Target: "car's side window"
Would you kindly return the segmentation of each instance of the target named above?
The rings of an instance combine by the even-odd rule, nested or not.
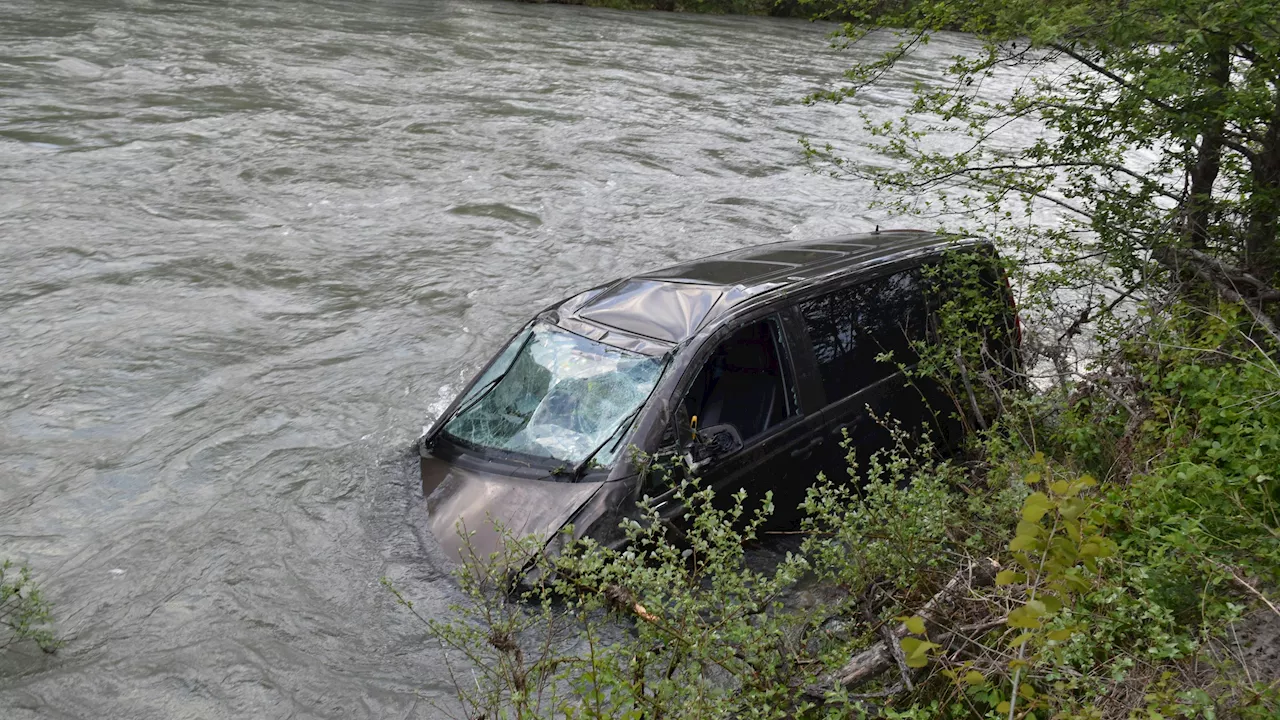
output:
[[[781,330],[776,318],[768,318],[740,328],[718,345],[704,364],[683,399],[682,415],[692,423],[695,416],[697,429],[701,431],[724,425],[732,426],[745,444],[797,412],[793,384],[782,347]]]
[[[913,364],[917,359],[911,343],[924,338],[926,314],[919,270],[909,269],[849,287],[799,303],[826,394],[828,403],[846,397],[895,372],[896,363]],[[876,358],[886,352],[892,352],[894,363],[880,362]]]

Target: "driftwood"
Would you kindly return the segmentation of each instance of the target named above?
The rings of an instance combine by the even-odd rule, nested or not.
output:
[[[904,688],[909,692],[913,690],[914,686],[911,677],[911,670],[907,664],[905,655],[890,625],[883,623],[878,623],[878,633],[889,650],[898,668],[901,680],[900,684],[893,686],[900,690]],[[870,625],[877,625],[877,620],[873,607],[873,594],[877,591],[877,586],[873,584],[863,596],[863,618]]]
[[[950,608],[973,589],[991,585],[999,568],[995,560],[988,559],[968,564],[953,576],[947,584],[916,613],[924,620],[927,634],[933,642],[946,645],[952,641],[969,642],[966,633],[981,632],[1000,626],[1006,620],[1002,618],[942,631],[940,623]],[[899,642],[910,633],[903,623],[891,631],[885,626],[881,641],[854,656],[840,669],[823,677],[817,682],[805,688],[805,694],[816,699],[823,699],[827,692],[841,688],[854,689],[897,665],[901,671],[901,681],[893,687],[900,689],[910,686],[911,681],[898,655],[901,651]],[[864,697],[883,696],[888,693],[875,693]]]

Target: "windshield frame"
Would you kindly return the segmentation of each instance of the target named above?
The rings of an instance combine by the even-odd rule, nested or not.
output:
[[[476,455],[485,460],[522,467],[550,470],[552,475],[569,474],[581,462],[587,463],[578,474],[582,476],[610,471],[626,458],[625,445],[667,375],[673,354],[651,355],[600,341],[539,317],[522,327],[494,357],[459,396],[458,407],[439,423],[435,433],[437,442],[442,440],[455,452]],[[642,400],[622,414],[612,432],[596,446],[581,460],[568,460],[479,443],[450,432],[449,426],[475,408],[466,406],[477,404],[501,385],[504,378],[539,330],[570,336],[576,341],[588,343],[632,359],[655,361],[658,366],[651,385]],[[613,455],[607,463],[600,463],[595,459],[610,451]],[[490,383],[491,387],[478,394],[476,390]],[[499,362],[509,353],[505,363]],[[512,352],[519,345],[519,351]]]

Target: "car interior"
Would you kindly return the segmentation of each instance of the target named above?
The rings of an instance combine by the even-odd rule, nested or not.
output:
[[[685,396],[684,407],[688,417],[698,417],[697,425],[700,430],[723,424],[734,427],[743,441],[748,441],[789,416],[783,373],[771,321],[765,320],[741,328],[720,344],[708,359]]]

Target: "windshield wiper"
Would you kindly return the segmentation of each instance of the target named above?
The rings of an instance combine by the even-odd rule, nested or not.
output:
[[[589,465],[600,452],[612,442],[616,443],[622,441],[620,435],[624,435],[626,430],[644,407],[647,401],[642,403],[619,423],[614,432],[598,445],[582,460],[573,467],[570,476],[570,482],[576,482],[581,478]]]
[[[535,333],[530,330],[512,357],[511,361],[506,368],[476,391],[472,400],[460,406],[446,418],[436,423],[429,436],[424,441],[424,447],[432,441],[444,428],[448,424],[480,403],[494,387],[506,377],[533,338]]]
[[[577,482],[582,476],[595,456],[612,441],[621,442],[623,435],[637,416],[649,403],[661,382],[661,377],[665,374],[671,358],[671,353],[669,352],[663,355],[662,367],[648,394],[642,402],[618,424],[614,432],[610,435],[578,463],[573,468],[570,478],[570,482]]]

